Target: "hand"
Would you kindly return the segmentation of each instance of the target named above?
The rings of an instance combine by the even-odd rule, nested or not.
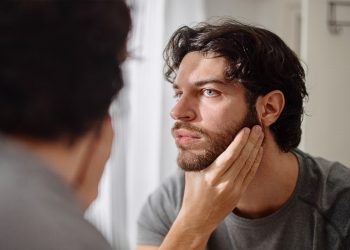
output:
[[[242,129],[228,147],[209,167],[199,172],[185,172],[185,188],[183,202],[179,215],[186,223],[186,227],[190,227],[192,231],[206,234],[210,234],[217,226],[237,205],[242,195],[254,177],[262,158],[262,148],[263,134],[260,126],[255,126],[251,131],[247,128]]]

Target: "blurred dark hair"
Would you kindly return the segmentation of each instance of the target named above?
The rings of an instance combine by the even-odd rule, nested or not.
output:
[[[110,104],[123,85],[122,73],[120,66],[126,54],[126,44],[128,33],[131,27],[131,20],[129,10],[124,1],[120,0],[97,1],[70,0],[72,1],[52,0],[33,1],[29,0],[8,0],[0,3],[0,132],[10,135],[17,135],[49,140],[53,140],[64,137],[74,140],[91,129],[106,117]]]
[[[256,101],[258,96],[262,96],[274,90],[279,90],[283,92],[285,99],[285,106],[279,118],[270,128],[274,136],[277,143],[282,151],[287,152],[299,145],[301,137],[301,124],[304,111],[303,106],[303,101],[308,95],[305,85],[305,74],[303,68],[294,52],[275,34],[265,29],[243,24],[234,20],[228,19],[224,19],[211,23],[201,23],[196,26],[192,27],[185,26],[180,28],[173,34],[164,51],[165,64],[165,76],[167,80],[173,83],[177,71],[182,60],[186,54],[193,51],[197,51],[205,53],[214,53],[225,58],[228,63],[225,73],[227,81],[238,82],[245,86],[248,105],[255,106]]]

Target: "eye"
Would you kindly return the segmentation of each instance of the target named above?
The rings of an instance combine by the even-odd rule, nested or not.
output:
[[[219,95],[219,92],[215,90],[211,89],[204,89],[203,91],[203,95],[207,97],[215,97]]]
[[[174,93],[173,98],[177,101],[181,98],[182,94],[182,92],[175,92],[175,95]]]

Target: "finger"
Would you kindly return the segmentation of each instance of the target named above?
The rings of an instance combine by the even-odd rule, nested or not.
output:
[[[261,145],[263,137],[262,131],[261,127],[257,125],[253,127],[252,131],[249,136],[247,143],[246,143],[241,151],[240,155],[235,161],[233,165],[235,165],[233,167],[229,168],[225,174],[227,178],[231,178],[235,179],[246,165],[247,160],[252,156],[253,160],[255,159],[254,153],[254,149],[256,150],[255,152],[257,153],[259,148]],[[249,166],[248,168],[247,172],[249,170]]]
[[[257,157],[263,141],[264,136],[265,135],[261,134],[257,142],[254,147],[245,163],[240,172],[239,175],[242,175],[243,179],[245,177],[250,170],[250,169],[254,163]]]
[[[224,173],[225,173],[227,169],[231,167],[233,162],[237,159],[248,140],[250,132],[250,128],[243,128],[237,135],[225,151],[214,161],[210,167],[215,169],[217,174],[220,176]],[[208,170],[209,172],[209,168],[207,168]]]
[[[260,147],[258,154],[253,164],[248,173],[245,177],[242,183],[241,192],[242,193],[244,193],[247,188],[251,182],[254,178],[259,167],[262,159],[263,153],[263,147]]]
[[[258,126],[254,126],[247,142],[242,151],[241,156],[238,160],[238,164],[244,165],[249,158],[250,155],[252,151],[255,147],[258,142],[259,144],[259,140],[261,137],[262,133],[262,129],[261,127],[257,125]]]

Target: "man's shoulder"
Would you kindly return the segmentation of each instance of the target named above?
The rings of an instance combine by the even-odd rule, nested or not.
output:
[[[94,226],[85,220],[83,213],[74,201],[61,196],[50,191],[45,191],[49,187],[45,185],[41,185],[43,191],[37,192],[39,185],[32,186],[26,185],[22,188],[9,185],[0,185],[5,188],[0,193],[0,200],[2,205],[0,209],[0,232],[0,249],[58,249],[82,249],[86,250],[91,249],[104,249],[109,250],[111,247],[101,234],[96,230]],[[33,179],[31,181],[35,182],[37,180]],[[22,183],[17,183],[19,187]]]
[[[45,203],[41,203],[34,207],[32,203],[28,204],[24,203],[18,203],[16,207],[12,207],[12,211],[1,209],[0,216],[2,222],[0,226],[1,233],[0,238],[0,249],[50,249],[54,250],[65,249],[79,249],[83,250],[94,249],[111,249],[110,245],[98,231],[89,222],[85,220],[82,213],[76,213],[61,207],[53,209]]]
[[[350,169],[341,163],[324,159],[320,157],[314,157],[305,153],[301,153],[302,159],[302,189],[299,195],[300,200],[306,204],[317,214],[322,217],[324,221],[342,236],[347,235],[350,231]]]
[[[295,152],[297,152],[300,163],[302,166],[302,171],[304,172],[304,176],[310,180],[315,181],[319,184],[317,185],[322,185],[326,188],[333,188],[335,184],[337,187],[346,189],[350,188],[350,168],[339,162],[335,161],[328,160],[321,157],[315,157],[303,152],[299,150]],[[334,191],[333,190],[328,191]]]
[[[1,147],[0,155],[3,160],[0,164],[0,200],[1,204],[0,211],[0,249],[102,249],[111,249],[108,243],[103,237],[89,222],[84,219],[84,215],[78,205],[73,192],[60,178],[50,171],[48,167],[27,152],[22,152],[16,148]]]

